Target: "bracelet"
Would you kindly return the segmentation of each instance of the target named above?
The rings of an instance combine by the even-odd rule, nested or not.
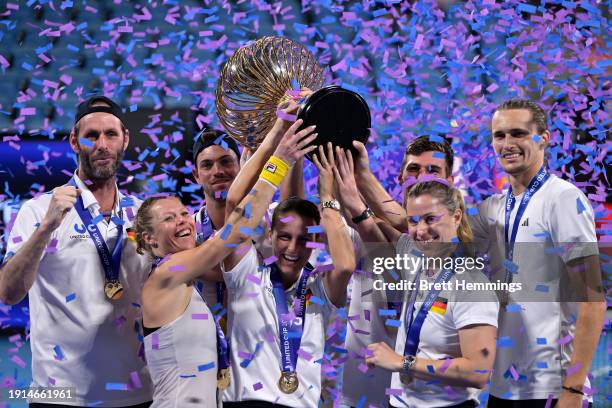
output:
[[[352,218],[352,222],[355,224],[358,224],[374,215],[372,211],[369,207],[366,207],[366,208],[361,214],[357,216]]]
[[[586,394],[582,391],[571,387],[563,386],[562,385],[562,389],[567,391],[571,393],[578,394],[585,396]]]
[[[289,169],[289,165],[283,160],[276,156],[271,156],[270,158],[264,166],[262,171],[260,175],[260,178],[270,183],[276,187],[278,187],[283,179],[287,173]]]

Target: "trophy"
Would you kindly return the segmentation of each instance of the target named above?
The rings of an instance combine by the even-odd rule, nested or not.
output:
[[[308,88],[314,92],[301,101],[297,117],[304,121],[302,128],[316,124],[317,139],[312,143],[325,146],[328,142],[340,147],[353,150],[351,141],[356,140],[366,143],[371,125],[370,111],[364,99],[358,93],[336,86],[323,87],[324,71],[310,51],[300,44],[289,39],[281,37],[264,37],[256,41],[239,48],[222,69],[216,91],[216,110],[221,123],[229,135],[248,148],[255,149],[259,146],[276,121],[278,105],[290,98],[288,92]]]

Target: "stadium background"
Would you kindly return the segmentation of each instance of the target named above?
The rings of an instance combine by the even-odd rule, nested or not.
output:
[[[602,244],[610,242],[608,136],[610,121],[610,46],[609,3],[592,1],[415,1],[289,1],[267,2],[259,0],[225,1],[9,1],[0,2],[0,207],[3,215],[0,221],[0,254],[4,251],[7,233],[22,201],[67,182],[75,166],[75,157],[66,140],[78,102],[95,93],[105,93],[125,107],[132,141],[119,176],[119,187],[142,196],[161,191],[175,192],[194,208],[202,204],[201,190],[191,180],[190,150],[195,133],[206,124],[217,127],[214,98],[217,76],[223,63],[239,46],[266,35],[285,36],[305,44],[326,68],[327,84],[338,84],[363,94],[372,112],[372,135],[368,146],[374,171],[396,198],[401,195],[395,179],[407,141],[419,135],[447,138],[457,153],[456,170],[469,203],[477,202],[504,186],[490,143],[489,118],[494,107],[509,96],[533,97],[551,112],[552,145],[548,150],[549,169],[587,192],[598,218],[598,235]],[[0,305],[0,388],[23,386],[29,384],[29,348],[24,330],[28,317],[27,300],[14,307]],[[592,369],[599,403],[612,401],[610,381],[611,336],[604,331]],[[306,164],[306,193],[315,200],[316,174],[314,166]],[[603,255],[606,278],[611,272],[608,253]],[[11,401],[7,406],[21,406]]]

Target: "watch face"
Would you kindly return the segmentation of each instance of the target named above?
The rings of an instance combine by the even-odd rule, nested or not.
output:
[[[334,201],[328,201],[324,203],[323,204],[323,208],[331,208],[336,210],[340,210],[340,206],[338,201],[336,200],[332,200]]]

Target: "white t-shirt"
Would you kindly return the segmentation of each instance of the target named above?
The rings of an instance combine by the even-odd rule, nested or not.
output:
[[[570,260],[598,253],[593,211],[587,198],[578,188],[552,174],[538,191],[534,194],[521,219],[516,238],[513,261],[517,270],[512,281],[522,284],[523,290],[509,294],[509,305],[501,310],[498,336],[502,343],[498,346],[495,368],[492,378],[491,394],[499,398],[518,400],[529,399],[547,399],[550,394],[557,396],[561,390],[564,369],[569,368],[574,343],[567,340],[573,337],[575,330],[572,315],[576,314],[578,307],[577,303],[559,301],[563,281],[560,272]],[[506,193],[491,196],[478,206],[478,213],[470,219],[476,240],[492,244],[489,251],[493,272],[492,281],[505,281],[505,270],[503,266],[505,255],[504,233]],[[511,214],[510,227],[512,227],[522,195],[519,195]],[[585,245],[574,245],[577,243],[590,243]]]
[[[123,208],[124,227],[120,277],[124,290],[122,299],[110,302],[104,295],[104,271],[95,247],[75,208],[69,211],[58,228],[52,233],[49,246],[42,256],[36,278],[29,292],[33,387],[76,387],[76,399],[68,404],[83,405],[99,402],[101,407],[122,407],[152,400],[152,389],[150,377],[143,360],[137,355],[141,344],[135,326],[141,320],[140,299],[142,287],[150,271],[151,265],[147,257],[136,254],[136,244],[127,239],[126,228],[130,228],[140,201],[134,199],[134,205],[129,209]],[[48,193],[25,202],[19,212],[9,236],[7,254],[15,253],[26,243],[45,215],[53,194]],[[87,186],[75,176],[85,206],[94,218],[99,215],[100,206]],[[111,252],[117,239],[118,229],[114,223],[103,220],[97,225]],[[115,212],[117,216],[120,201],[125,196],[119,192]]]
[[[441,290],[437,297],[447,300],[445,312],[438,312],[431,309],[422,325],[416,357],[426,359],[440,360],[462,357],[458,331],[464,327],[477,324],[497,327],[499,307],[495,293],[491,291],[474,293],[461,290]],[[391,389],[401,390],[401,394],[390,397],[390,405],[397,407],[439,407],[456,405],[467,400],[478,400],[479,389],[446,385],[439,381],[427,381],[414,378],[408,385],[402,384],[398,371],[392,374]],[[403,356],[406,340],[405,316],[408,302],[405,301],[402,309],[401,322],[394,351]],[[461,274],[455,274],[448,282],[454,286],[454,280],[462,280],[466,282],[488,282],[487,278],[477,269]],[[403,234],[399,239],[397,245],[397,253],[402,255],[411,253],[415,246],[407,234]],[[415,318],[427,295],[427,291],[419,291],[413,308],[413,319]],[[415,276],[410,275],[406,279],[414,280]],[[406,291],[406,301],[409,297],[409,291]],[[430,281],[434,281],[437,275],[432,277]],[[422,273],[419,279],[425,279]]]
[[[368,368],[365,362],[366,351],[369,344],[380,342],[384,342],[390,345],[394,344],[396,330],[392,327],[384,325],[389,316],[383,316],[379,313],[379,309],[388,309],[385,291],[373,289],[373,282],[380,277],[372,273],[372,257],[362,257],[364,244],[359,235],[355,230],[349,227],[349,232],[354,245],[357,249],[356,256],[359,261],[358,270],[351,277],[347,328],[345,344],[348,354],[343,367],[341,403],[350,406],[356,406],[362,402],[362,406],[381,407],[387,407],[388,397],[385,392],[391,382],[391,372],[380,367]],[[391,318],[398,319],[399,315]]]
[[[275,302],[269,267],[260,268],[255,248],[251,247],[242,260],[231,271],[224,271],[224,277],[229,295],[229,316],[228,325],[231,353],[231,384],[224,392],[222,397],[224,401],[237,401],[258,400],[272,402],[293,407],[314,407],[318,405],[321,392],[321,365],[325,336],[325,323],[329,315],[335,308],[329,300],[325,291],[322,276],[318,274],[308,280],[307,289],[311,299],[307,305],[304,325],[296,369],[299,381],[299,389],[292,394],[284,394],[278,387],[278,381],[281,376],[281,355]],[[286,290],[287,299],[292,303],[298,283]]]

